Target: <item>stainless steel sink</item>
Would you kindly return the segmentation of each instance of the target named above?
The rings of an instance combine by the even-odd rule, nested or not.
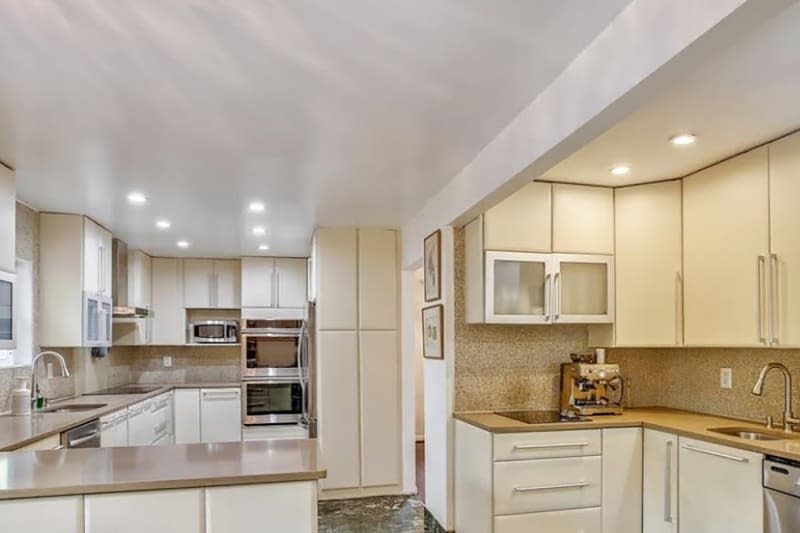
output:
[[[766,441],[773,441],[797,438],[797,436],[791,433],[785,433],[767,430],[762,430],[757,428],[739,427],[724,427],[720,428],[709,428],[708,431],[749,440]]]
[[[63,413],[80,412],[93,410],[104,407],[108,404],[65,404],[63,405],[59,405],[38,411],[38,413]]]

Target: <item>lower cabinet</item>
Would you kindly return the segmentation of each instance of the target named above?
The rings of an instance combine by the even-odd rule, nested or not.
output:
[[[101,447],[124,447],[129,445],[128,424],[128,409],[126,408],[100,418],[101,430]]]
[[[203,491],[199,489],[149,491],[130,493],[88,495],[84,497],[85,513],[85,533],[140,533],[144,531],[178,533],[197,533],[203,530]]]
[[[201,442],[200,417],[200,389],[176,389],[174,395],[175,431],[175,444],[184,444],[197,443]]]
[[[762,484],[763,455],[738,449],[688,438],[680,437],[678,441],[679,451],[678,485],[679,489],[679,530],[683,533],[750,533],[762,531],[764,518]]]
[[[241,441],[242,430],[241,407],[241,388],[211,388],[209,389],[200,389],[200,425],[201,441],[205,443],[234,442]]]
[[[641,531],[641,462],[642,428],[630,428],[497,434],[492,434],[462,422],[456,422],[455,529],[460,533],[517,533],[533,531],[545,531],[549,533],[632,533]]]
[[[317,486],[312,482],[295,482],[287,483],[207,488],[205,497],[206,519],[205,533],[237,533],[251,531],[260,531],[266,533],[309,533],[317,531],[317,504],[316,500]]]
[[[644,432],[643,455],[643,533],[677,533],[678,529],[678,436],[673,434],[645,428]]]
[[[0,531],[7,532],[19,532],[78,533],[84,533],[83,496],[64,496],[38,499],[34,498],[30,499],[0,501]]]

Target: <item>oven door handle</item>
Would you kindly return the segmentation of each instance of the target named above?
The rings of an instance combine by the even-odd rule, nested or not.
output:
[[[92,440],[97,438],[99,434],[99,430],[94,430],[87,435],[73,440],[72,439],[68,440],[68,448],[73,448],[81,445]]]

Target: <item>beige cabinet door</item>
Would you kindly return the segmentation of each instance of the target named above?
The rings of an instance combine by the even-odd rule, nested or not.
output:
[[[392,330],[397,329],[398,302],[397,297],[398,258],[397,251],[397,232],[392,230],[359,230],[359,325],[362,330]]]
[[[550,252],[552,247],[551,238],[551,205],[552,185],[548,183],[532,182],[524,187],[484,213],[484,238],[486,250],[529,252]]]
[[[188,533],[196,533],[203,530],[204,508],[203,489],[189,489],[131,492],[125,492],[113,494],[93,494],[84,497],[84,507],[86,526],[85,533],[139,533],[145,531],[153,532]]]
[[[16,217],[15,213],[16,207],[15,202],[16,198],[15,193],[15,176],[13,172],[0,164],[0,236],[0,270],[11,273],[15,271],[16,250],[15,249],[15,223]]]
[[[93,294],[99,294],[101,291],[101,271],[103,262],[101,256],[101,228],[93,221],[87,217],[83,217],[83,290]]]
[[[684,178],[683,191],[684,243],[684,341],[687,345],[740,346],[766,345],[767,340],[766,277],[769,231],[767,147],[761,147]]]
[[[770,207],[771,249],[770,266],[772,298],[772,321],[770,335],[772,345],[800,347],[800,212],[797,202],[800,197],[800,132],[790,136],[772,143],[769,147],[770,171]]]
[[[181,260],[174,258],[151,258],[152,314],[152,324],[151,345],[181,345],[186,343],[186,314],[182,303]]]
[[[643,462],[642,507],[643,531],[649,533],[678,533],[678,436],[673,434],[649,429],[643,429]]]
[[[213,266],[214,276],[213,280],[212,303],[213,307],[222,308],[239,308],[241,304],[241,261],[235,260],[213,260]]]
[[[145,308],[149,308],[151,304],[151,257],[140,250],[130,250],[128,256],[128,305]]]
[[[360,438],[358,334],[354,331],[321,331],[317,336],[317,378],[319,425],[319,442],[321,457],[321,463],[327,471],[327,478],[320,480],[320,488],[325,489],[353,488],[360,486]]]
[[[318,283],[317,306],[317,327],[321,330],[355,330],[357,326],[357,240],[355,229],[341,228],[322,228],[317,231],[317,267]]]
[[[273,298],[275,263],[274,258],[258,257],[243,257],[241,261],[241,307],[259,308],[273,307]]]
[[[210,259],[182,259],[183,267],[183,303],[186,308],[209,308],[213,306],[213,285],[214,261]]]
[[[306,258],[275,258],[275,269],[277,292],[275,305],[279,308],[304,308],[308,300],[308,292],[307,287],[308,277],[307,270],[308,262]]]
[[[616,346],[669,346],[682,344],[682,290],[681,286],[682,262],[681,181],[672,181],[617,189],[615,193],[616,275]]]
[[[553,184],[552,226],[553,230],[553,252],[562,253],[601,254],[614,254],[614,205],[613,188],[560,184]]]
[[[400,430],[400,379],[397,331],[360,331],[360,337],[361,447],[362,487],[382,486],[399,484],[401,467]]]

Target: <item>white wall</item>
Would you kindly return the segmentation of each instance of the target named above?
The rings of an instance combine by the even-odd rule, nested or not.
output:
[[[424,360],[422,349],[422,323],[421,310],[424,304],[424,295],[423,272],[421,268],[414,271],[414,299],[416,312],[414,316],[414,353],[415,375],[415,436],[417,441],[424,440]]]

